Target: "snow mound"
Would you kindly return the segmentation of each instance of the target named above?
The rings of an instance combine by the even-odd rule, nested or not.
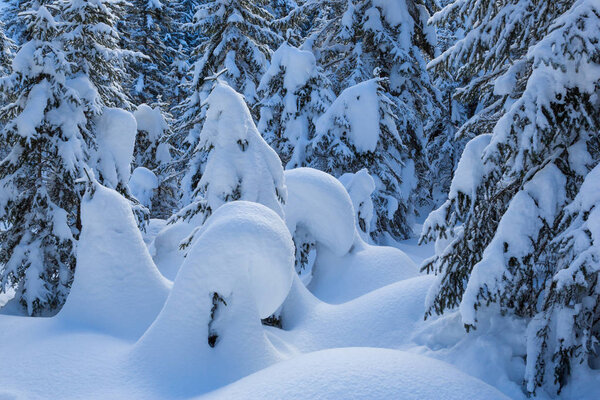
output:
[[[111,188],[116,188],[119,183],[125,184],[129,182],[135,142],[137,133],[137,124],[135,119],[132,114],[125,110],[117,108],[105,108],[103,112],[95,121],[98,147],[95,158],[97,168],[103,179],[103,184]]]
[[[354,217],[354,211],[350,197],[342,184],[332,176],[324,172],[310,168],[300,168],[286,171],[285,176],[288,191],[288,199],[285,206],[286,223],[290,232],[294,234],[299,226],[304,228],[313,236],[317,243],[323,245],[339,256],[346,254],[350,249],[354,241],[355,228]]]
[[[318,144],[320,137],[326,135],[330,127],[334,125],[334,121],[344,120],[348,127],[347,132],[349,140],[355,147],[357,151],[362,153],[371,151],[375,151],[380,135],[380,122],[381,118],[380,114],[378,89],[379,84],[377,79],[373,79],[360,83],[344,90],[329,108],[325,114],[319,118],[316,124],[316,136],[313,141]]]
[[[270,367],[214,392],[202,397],[202,399],[256,399],[260,398],[311,399],[391,399],[418,400],[509,399],[500,392],[488,385],[459,371],[446,363],[425,357],[395,350],[368,348],[339,348],[310,353]]]
[[[346,302],[366,294],[377,289],[396,282],[414,277],[419,275],[419,267],[402,251],[393,247],[383,246],[375,246],[367,244],[358,237],[350,252],[341,257],[324,248],[317,256],[313,270],[313,277],[308,286],[309,290],[322,301],[333,304],[338,304]]]
[[[371,195],[375,191],[376,187],[375,182],[373,178],[366,169],[362,169],[355,173],[346,173],[339,177],[340,182],[342,183],[348,192],[352,201],[356,216],[357,229],[362,239],[367,242],[371,242],[370,233],[374,215],[374,206]]]
[[[163,276],[172,281],[174,280],[185,258],[186,251],[179,247],[185,239],[189,237],[194,230],[194,225],[184,221],[178,221],[172,224],[167,224],[155,237],[151,245],[153,259],[159,270]]]
[[[152,171],[144,167],[138,167],[133,172],[129,181],[129,187],[134,197],[142,204],[147,207],[151,206],[151,201],[154,191],[158,186],[158,179]]]
[[[284,223],[276,213],[264,206],[256,203],[237,201],[225,204],[214,213],[198,233],[177,276],[172,290],[158,318],[136,345],[136,363],[147,365],[164,379],[164,373],[175,379],[196,381],[200,376],[209,386],[231,382],[279,360],[276,353],[264,334],[261,319],[272,314],[287,297],[293,278],[294,249],[292,240]]]
[[[170,285],[160,274],[152,261],[137,225],[129,203],[115,191],[96,184],[94,194],[87,193],[82,202],[81,208],[82,232],[79,241],[77,263],[73,284],[67,301],[57,318],[68,321],[70,325],[81,325],[119,336],[135,339],[140,337],[158,315],[167,297]]]
[[[147,132],[150,142],[154,143],[162,136],[164,132],[168,130],[168,125],[161,112],[158,108],[153,108],[145,104],[140,104],[133,114],[137,123],[137,128],[138,130]]]

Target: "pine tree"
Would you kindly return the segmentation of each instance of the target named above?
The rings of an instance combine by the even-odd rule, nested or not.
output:
[[[75,182],[85,167],[85,149],[86,121],[84,110],[76,92],[67,86],[66,78],[71,72],[57,37],[63,27],[51,16],[49,4],[24,15],[30,40],[22,46],[15,58],[13,74],[0,80],[0,88],[7,97],[17,99],[2,109],[1,115],[6,124],[2,132],[2,142],[8,144],[10,153],[0,164],[0,218],[3,228],[0,232],[0,292],[10,287],[16,288],[16,300],[25,307],[28,315],[51,314],[59,310],[66,298],[73,277],[76,241],[79,231],[78,214],[80,195]]]
[[[261,99],[256,108],[260,110],[260,116],[258,128],[267,142],[279,155],[284,165],[288,168],[294,168],[305,164],[304,152],[309,140],[315,135],[315,127],[316,121],[333,101],[334,96],[328,81],[316,65],[316,60],[311,52],[298,50],[285,42],[273,55],[270,66],[260,82],[259,89],[259,95]]]
[[[440,12],[443,17],[459,11],[474,26],[461,41],[433,62],[436,66],[446,63],[462,64],[463,73],[483,67],[483,71],[463,91],[482,91],[478,98],[489,99],[489,105],[471,120],[486,120],[493,124],[492,134],[473,138],[467,145],[457,169],[447,202],[429,217],[424,226],[422,241],[438,240],[439,253],[424,264],[424,269],[440,276],[429,297],[428,314],[437,313],[459,306],[463,322],[468,329],[477,327],[479,314],[491,303],[497,303],[502,313],[514,315],[529,320],[528,339],[530,356],[527,360],[527,390],[532,393],[545,382],[546,363],[555,363],[554,380],[560,390],[570,375],[570,364],[580,356],[569,351],[569,341],[560,344],[556,358],[546,358],[549,327],[560,319],[554,308],[567,312],[562,301],[574,295],[571,285],[557,285],[553,276],[570,261],[567,253],[556,256],[553,245],[566,227],[560,220],[563,213],[570,215],[574,212],[565,206],[573,201],[585,176],[600,160],[600,123],[597,91],[600,86],[600,6],[591,0],[579,0],[548,4],[540,9],[534,1],[519,2],[519,7],[500,6],[497,2],[455,2]],[[578,315],[569,333],[576,335],[582,320]],[[539,298],[547,300],[540,305]]]
[[[178,213],[178,218],[199,220],[199,225],[219,207],[228,201],[243,200],[261,203],[283,216],[282,205],[285,201],[287,193],[285,188],[282,165],[277,155],[260,136],[242,96],[236,92],[224,82],[218,82],[207,100],[208,108],[206,118],[194,156],[183,180],[183,186],[193,202]]]
[[[377,216],[372,235],[375,240],[383,240],[387,233],[396,239],[403,239],[411,235],[411,228],[414,200],[414,190],[416,186],[415,164],[407,143],[398,130],[394,103],[386,89],[387,80],[383,78],[375,78],[344,90],[329,109],[316,123],[316,134],[306,149],[306,158],[308,166],[327,172],[337,177],[347,172],[357,172],[365,167],[377,182],[374,194],[375,211]]]

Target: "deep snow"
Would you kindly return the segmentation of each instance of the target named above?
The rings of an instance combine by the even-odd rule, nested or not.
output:
[[[273,210],[257,203],[233,202],[221,206],[197,232],[185,258],[170,254],[190,229],[153,219],[142,238],[128,202],[114,191],[97,185],[85,195],[82,211],[83,226],[76,275],[71,295],[62,311],[54,318],[34,318],[0,315],[0,355],[11,361],[0,375],[0,399],[230,399],[234,398],[329,399],[401,398],[406,399],[525,399],[520,386],[525,351],[519,339],[525,326],[516,320],[498,318],[482,321],[477,332],[466,336],[458,312],[424,322],[425,300],[434,277],[420,275],[417,265],[434,251],[433,246],[417,247],[414,240],[398,244],[397,248],[372,246],[364,242],[355,229],[352,203],[340,182],[311,169],[285,173],[289,186],[289,207],[299,207],[285,223]],[[325,195],[350,207],[339,215],[350,215],[355,236],[321,245],[308,289],[294,271],[292,234],[289,229],[302,219],[296,189],[301,187],[314,193],[314,201]],[[563,398],[598,398],[600,391],[596,376],[581,376],[563,393]],[[260,320],[277,310],[283,329],[261,325]],[[168,275],[162,277],[150,254],[162,262]],[[327,224],[310,225],[321,236]],[[216,336],[212,348],[209,337]]]

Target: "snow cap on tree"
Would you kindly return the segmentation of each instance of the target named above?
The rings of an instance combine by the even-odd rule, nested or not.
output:
[[[281,162],[274,150],[270,148],[258,132],[243,98],[224,82],[217,82],[206,102],[207,109],[206,118],[200,137],[195,156],[191,163],[184,179],[185,189],[189,191],[188,196],[195,199],[194,203],[181,212],[187,218],[200,213],[207,217],[226,202],[237,200],[245,200],[260,203],[274,210],[278,215],[283,216],[282,205],[285,201],[287,195]]]
[[[260,111],[260,118],[258,124],[258,128],[267,142],[273,147],[280,156],[287,169],[305,165],[305,149],[309,139],[315,135],[315,125],[317,120],[333,102],[334,96],[327,79],[317,65],[314,55],[310,52],[297,49],[285,42],[273,53],[270,65],[263,77],[258,88],[260,101],[256,106]]]

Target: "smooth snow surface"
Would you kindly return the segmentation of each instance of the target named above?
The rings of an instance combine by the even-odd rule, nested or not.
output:
[[[153,191],[158,187],[158,179],[152,171],[144,167],[138,167],[133,172],[129,181],[129,187],[134,197],[142,204],[147,207],[151,207],[151,200],[153,195]]]
[[[135,119],[132,114],[127,111],[117,108],[105,108],[103,112],[95,121],[96,127],[98,148],[95,156],[96,160],[97,168],[103,179],[103,184],[112,188],[116,188],[119,183],[126,184],[129,182],[131,171],[131,165],[137,131],[137,124]]]
[[[310,353],[268,368],[247,377],[233,384],[202,397],[202,399],[332,399],[387,399],[422,400],[507,399],[503,394],[490,386],[457,370],[448,364],[417,355],[394,350],[367,348],[340,348]]]
[[[95,184],[94,194],[87,193],[81,205],[82,231],[79,243],[77,265],[73,284],[67,301],[57,318],[69,324],[134,339],[139,338],[155,319],[162,307],[170,289],[170,283],[162,277],[153,262],[145,245],[128,202],[114,190]]]
[[[185,384],[190,384],[202,379],[204,388],[214,388],[247,375],[278,361],[279,357],[262,330],[261,319],[274,313],[285,299],[292,284],[294,256],[293,242],[285,224],[275,212],[259,204],[239,201],[225,204],[216,211],[198,233],[175,280],[173,288],[159,316],[135,347],[134,357],[149,374]],[[215,337],[214,348],[209,345],[211,335]]]
[[[300,168],[285,171],[285,179],[288,190],[288,199],[285,205],[286,224],[292,234],[301,226],[310,233],[318,243],[326,247],[336,254],[341,256],[348,252],[354,241],[354,211],[350,197],[342,184],[332,176],[324,172],[310,168]]]

